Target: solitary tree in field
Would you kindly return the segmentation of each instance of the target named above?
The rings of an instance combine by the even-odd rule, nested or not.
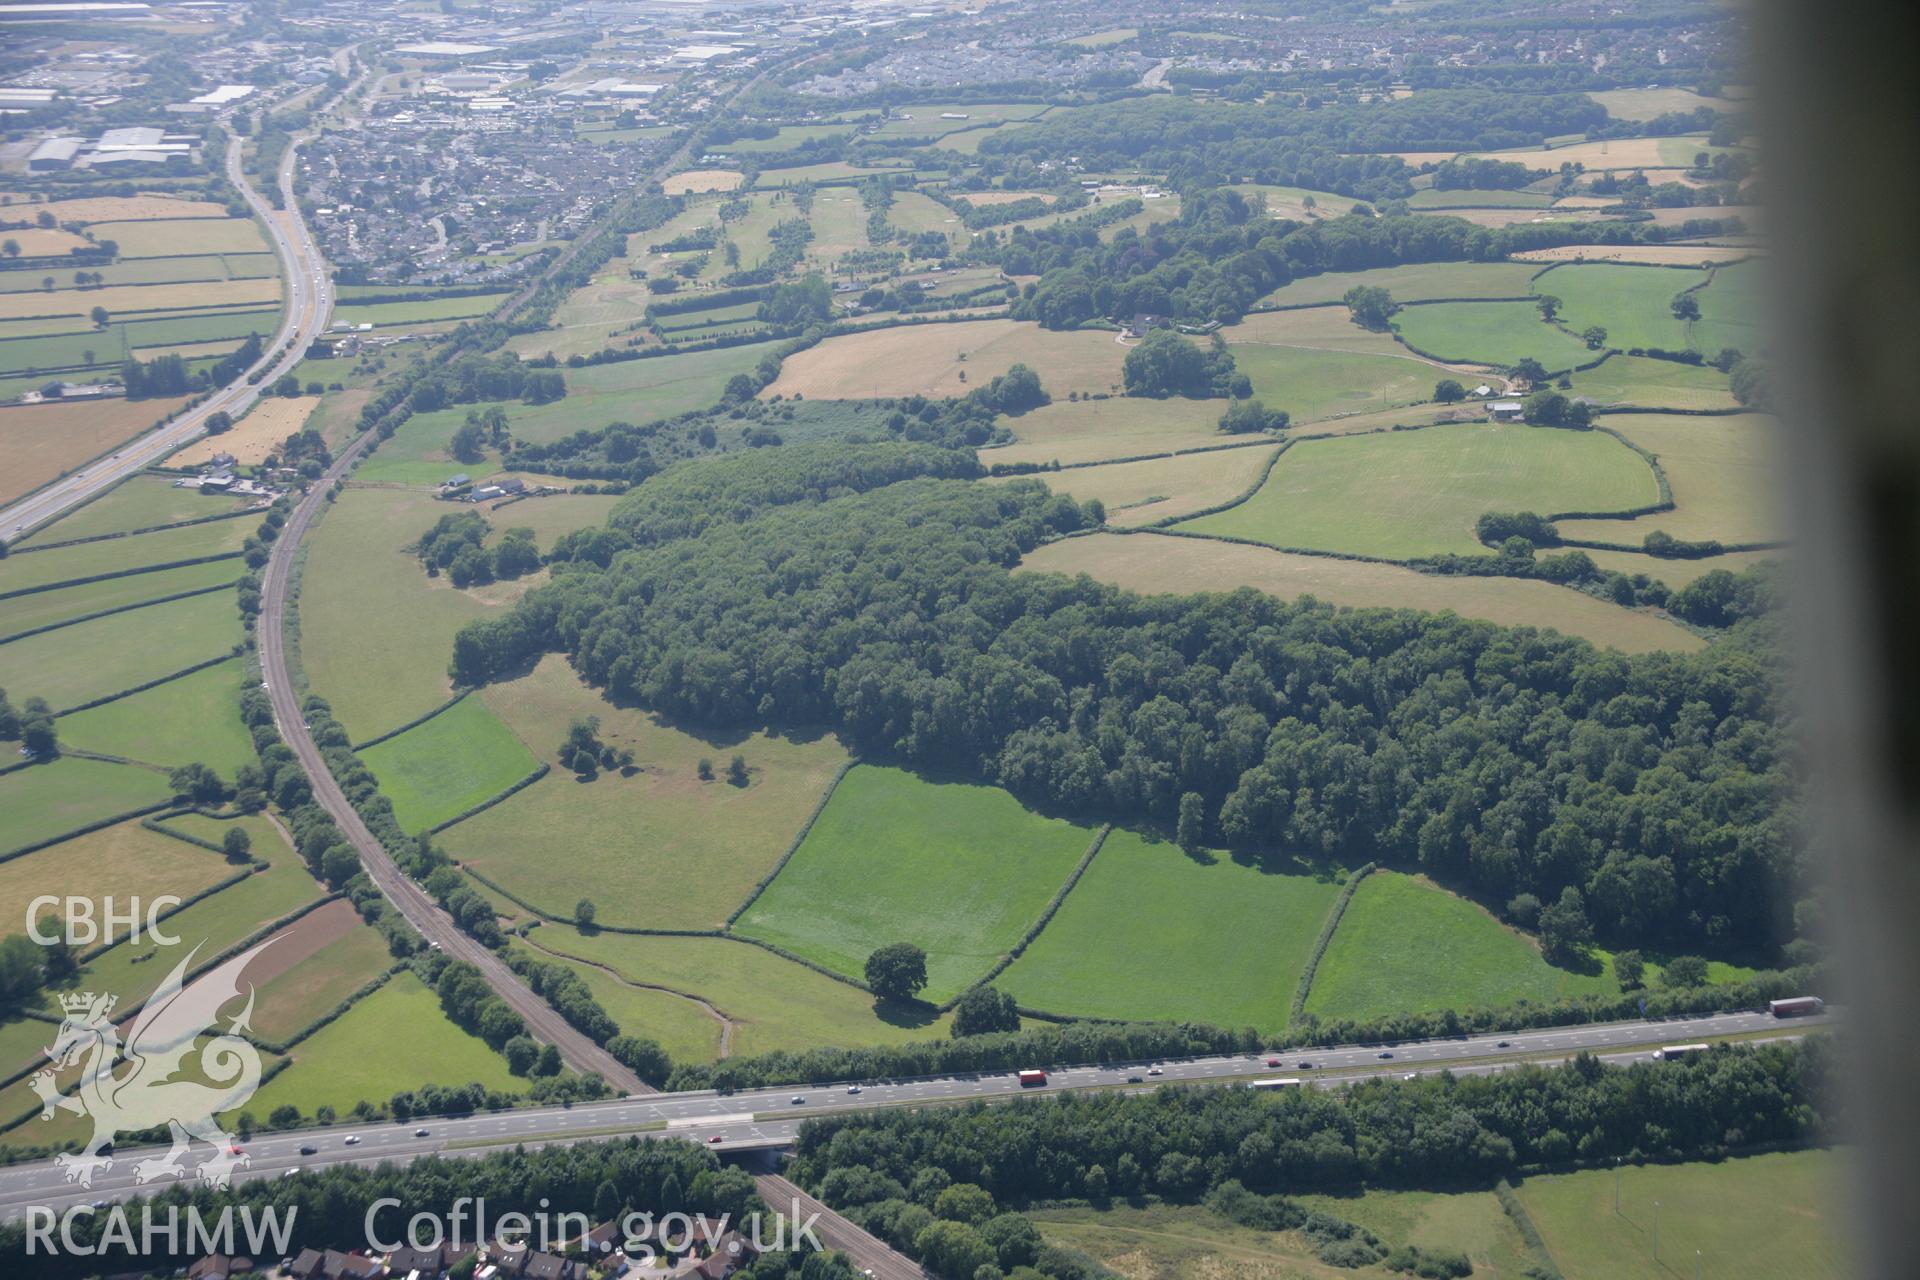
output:
[[[1356,286],[1347,292],[1343,299],[1356,323],[1370,330],[1383,330],[1387,327],[1391,317],[1399,308],[1387,289],[1376,286]]]
[[[244,829],[236,826],[228,829],[223,836],[222,845],[225,856],[231,861],[238,862],[245,861],[250,854],[251,844],[250,834]]]
[[[1670,988],[1683,988],[1703,986],[1708,982],[1708,966],[1706,960],[1698,956],[1683,955],[1674,957],[1664,964],[1661,980],[1663,986]]]
[[[1555,320],[1563,304],[1559,297],[1552,295],[1540,295],[1536,301],[1536,306],[1544,320],[1550,322]]]
[[[1699,319],[1701,313],[1698,299],[1691,293],[1684,293],[1673,299],[1670,309],[1674,317],[1683,321],[1691,321]]]
[[[1439,380],[1435,385],[1432,398],[1439,403],[1455,403],[1464,399],[1467,391],[1459,381],[1450,378]]]
[[[8,237],[0,246],[0,253],[10,259],[20,256],[21,248],[17,240]]]
[[[107,327],[110,318],[108,310],[102,306],[94,306],[90,312],[90,318],[97,328],[103,329]]]
[[[737,787],[744,787],[748,785],[750,778],[749,768],[743,756],[736,753],[731,759],[728,769],[728,782]]]
[[[922,949],[908,942],[897,942],[877,948],[869,957],[865,966],[865,978],[870,989],[883,1000],[912,1000],[927,984],[926,955]]]
[[[593,926],[596,915],[596,906],[590,898],[582,898],[577,902],[574,913],[574,918],[577,925],[583,929],[589,929]]]
[[[715,775],[712,760],[703,757],[697,763],[697,776],[703,781],[711,781]]]
[[[1638,950],[1628,950],[1617,953],[1614,958],[1614,971],[1623,991],[1638,988],[1643,984],[1645,969],[1644,960]]]
[[[1587,348],[1597,350],[1605,346],[1609,332],[1602,326],[1593,325],[1583,329],[1581,336]]]

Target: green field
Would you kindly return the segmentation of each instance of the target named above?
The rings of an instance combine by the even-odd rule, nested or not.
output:
[[[448,450],[453,434],[464,424],[471,405],[410,415],[406,422],[355,468],[352,479],[367,484],[437,487],[454,474],[464,473],[483,478],[498,469],[499,452],[489,446],[481,463],[464,463],[454,460]]]
[[[126,606],[148,602],[200,588],[234,583],[246,570],[240,559],[227,559],[36,593],[4,602],[4,618],[0,624],[7,634],[19,633]]]
[[[1250,377],[1256,395],[1268,408],[1287,410],[1296,422],[1306,423],[1338,415],[1427,401],[1437,378],[1444,373],[1423,361],[1398,357],[1235,342],[1230,344],[1237,371]]]
[[[800,848],[775,881],[737,923],[738,932],[779,945],[842,974],[861,976],[868,955],[880,945],[905,940],[928,954],[928,999],[938,1001],[956,994],[1017,942],[1065,880],[1091,840],[1088,828],[1034,814],[998,787],[932,781],[897,769],[862,765],[848,773]]]
[[[1499,189],[1439,189],[1429,188],[1414,192],[1407,202],[1411,208],[1425,210],[1469,208],[1545,208],[1552,204],[1553,196],[1539,192]]]
[[[1333,880],[1304,874],[1305,868],[1283,864],[1270,871],[1218,855],[1193,858],[1173,844],[1115,830],[1047,928],[996,983],[1028,1007],[1089,1017],[1155,1021],[1190,1020],[1277,1032],[1285,1027],[1298,980],[1339,887]]]
[[[1182,530],[1251,540],[1285,548],[1304,548],[1403,559],[1446,553],[1483,553],[1473,528],[1479,516],[1489,511],[1623,510],[1656,502],[1658,495],[1653,473],[1639,456],[1604,433],[1563,431],[1514,425],[1462,425],[1413,431],[1307,440],[1296,445],[1280,458],[1265,484],[1246,503],[1178,525]]]
[[[197,762],[208,765],[224,777],[232,778],[238,766],[255,761],[252,739],[238,715],[238,700],[243,682],[241,662],[236,658],[120,700],[60,718],[56,728],[64,746],[171,767]]]
[[[17,698],[40,695],[58,712],[104,695],[119,692],[228,652],[241,636],[240,620],[232,593],[214,592],[73,625],[0,646],[0,685]]]
[[[774,344],[756,343],[716,350],[606,364],[566,372],[568,396],[545,406],[509,406],[511,429],[516,438],[545,444],[582,429],[595,429],[620,420],[639,425],[716,404],[729,377],[750,371]]]
[[[532,772],[539,762],[480,699],[468,698],[420,725],[360,753],[362,759],[380,782],[382,793],[392,801],[396,820],[408,834],[428,829],[501,792]]]
[[[533,958],[562,966],[579,976],[622,1033],[656,1040],[674,1062],[711,1062],[720,1057],[724,1023],[696,1001],[653,987],[651,977],[637,984],[595,965],[541,952],[516,941],[514,948]]]
[[[271,248],[258,226],[251,219],[196,218],[192,219],[159,219],[95,223],[89,228],[98,240],[116,242],[121,258],[143,258],[236,253],[241,254],[269,252]]]
[[[147,565],[169,563],[237,551],[259,522],[252,518],[237,518],[9,556],[0,561],[0,593],[124,572]],[[235,576],[245,568],[236,562]]]
[[[603,772],[587,783],[560,767],[507,801],[448,830],[440,839],[451,854],[517,896],[555,915],[568,918],[580,897],[593,897],[605,925],[708,929],[722,924],[789,846],[847,756],[832,736],[706,735],[609,702],[582,684],[563,658],[550,655],[527,677],[490,686],[478,697],[544,760],[558,764],[556,753],[574,717],[598,715],[600,741],[635,752],[635,773]],[[749,763],[749,785],[736,788],[723,775],[735,752]],[[703,757],[714,762],[716,778],[702,781],[696,768]],[[569,850],[564,860],[549,855],[555,847]]]
[[[806,142],[832,137],[852,137],[854,127],[847,124],[783,125],[772,138],[739,138],[723,145],[717,146],[716,150],[731,154],[758,154],[789,151]]]
[[[428,580],[417,558],[405,550],[449,508],[424,494],[404,491],[349,488],[330,506],[309,540],[299,594],[300,659],[312,689],[330,700],[334,713],[357,742],[373,737],[430,710],[452,692],[446,670],[457,628],[488,610],[473,594],[453,589],[446,579]]]
[[[1038,1210],[1031,1215],[1047,1242],[1082,1249],[1134,1280],[1336,1280],[1340,1277],[1387,1278],[1395,1274],[1375,1265],[1354,1271],[1322,1263],[1303,1234],[1264,1232],[1233,1223],[1198,1205],[1116,1205],[1103,1210],[1082,1207]],[[1492,1191],[1440,1192],[1370,1190],[1360,1194],[1301,1196],[1300,1201],[1371,1229],[1390,1247],[1409,1243],[1430,1249],[1463,1252],[1473,1261],[1476,1276],[1522,1280],[1533,1257]]]
[[[18,931],[29,918],[29,904],[43,895],[88,898],[96,903],[95,918],[99,919],[103,899],[113,898],[118,910],[125,910],[127,899],[150,900],[167,894],[186,899],[239,870],[218,854],[149,830],[133,821],[89,833],[21,857],[0,861],[0,919],[7,920],[9,932]],[[52,908],[44,908],[33,915],[48,915]]]
[[[1509,1005],[1522,998],[1542,1003],[1574,995],[1618,993],[1618,985],[1604,969],[1589,976],[1549,966],[1530,940],[1507,927],[1477,905],[1413,877],[1395,872],[1376,872],[1363,883],[1353,897],[1318,968],[1307,1002],[1307,1011],[1321,1018],[1363,1019],[1394,1014]]]
[[[491,312],[509,294],[501,292],[409,301],[379,302],[344,302],[335,312],[335,323],[371,324],[377,327],[389,327],[428,324],[482,316]]]
[[[1428,304],[1406,307],[1394,317],[1394,326],[1409,346],[1434,357],[1451,362],[1466,362],[1506,367],[1531,356],[1550,371],[1566,369],[1596,358],[1579,339],[1544,322],[1532,302],[1462,302]]]
[[[164,775],[134,767],[69,757],[0,775],[0,853],[24,847],[105,818],[166,801],[171,793]]]
[[[1736,407],[1727,376],[1713,368],[1651,358],[1615,355],[1594,369],[1571,374],[1571,395],[1586,398],[1602,404],[1620,404],[1641,407],[1685,409],[1715,409]]]
[[[240,509],[248,500],[207,494],[199,490],[176,487],[168,477],[137,475],[13,544],[18,548],[112,533],[122,533]]]
[[[1179,398],[1164,400],[1125,396],[1094,400],[1057,400],[1003,423],[1016,436],[1013,444],[980,451],[983,464],[1074,463],[1134,457],[1232,442],[1216,429],[1221,412],[1220,402]]]
[[[1755,414],[1696,416],[1652,414],[1622,414],[1606,416],[1603,423],[1657,456],[1670,481],[1675,508],[1629,520],[1583,520],[1560,522],[1562,536],[1638,546],[1648,532],[1659,529],[1681,539],[1712,539],[1732,543],[1780,540],[1789,528],[1779,500],[1777,468],[1784,442],[1777,421]]]
[[[548,924],[532,934],[537,946],[606,967],[627,982],[665,987],[705,1000],[731,1022],[731,1054],[738,1056],[830,1046],[873,1045],[948,1034],[946,1019],[932,1019],[922,1011],[877,1008],[870,994],[788,960],[750,943],[724,938],[674,938],[601,932],[585,937],[569,926]],[[685,1009],[677,1009],[668,1025],[677,1024]],[[711,1037],[718,1025],[702,1029],[702,1037]],[[655,1035],[643,1027],[636,1033]]]
[[[1852,1225],[1839,1199],[1847,1176],[1842,1152],[1814,1150],[1737,1158],[1714,1164],[1637,1165],[1619,1173],[1619,1211],[1614,1211],[1615,1175],[1605,1170],[1528,1178],[1516,1188],[1566,1280],[1670,1280],[1693,1275],[1698,1253],[1700,1276],[1744,1280],[1834,1280],[1858,1274],[1846,1244]],[[1654,1201],[1659,1203],[1660,1259],[1651,1256]]]
[[[1529,293],[1529,282],[1539,267],[1531,264],[1500,262],[1486,263],[1442,262],[1381,268],[1351,272],[1330,272],[1299,278],[1273,292],[1263,301],[1282,306],[1339,302],[1351,288],[1362,286],[1386,288],[1398,302],[1437,298],[1520,298]]]
[[[1752,261],[1716,269],[1711,283],[1697,294],[1702,318],[1689,324],[1689,335],[1694,348],[1710,356],[1730,347],[1753,355],[1765,348],[1763,317],[1768,313],[1763,288],[1764,263]]]
[[[1608,330],[1607,345],[1618,349],[1655,348],[1684,351],[1689,343],[1685,324],[1673,316],[1669,307],[1677,295],[1707,278],[1700,270],[1656,266],[1591,263],[1565,265],[1542,273],[1534,282],[1535,293],[1557,295],[1564,303],[1559,322],[1577,333],[1596,323]]]
[[[393,964],[393,958],[382,934],[360,922],[356,915],[349,930],[258,988],[253,1028],[263,1039],[281,1044],[330,1012]],[[315,912],[310,920],[333,911],[352,911],[351,904],[337,903]]]
[[[453,1025],[440,1010],[438,997],[410,972],[401,974],[294,1048],[294,1064],[262,1086],[245,1109],[263,1120],[275,1107],[289,1103],[310,1117],[318,1106],[329,1105],[344,1113],[360,1100],[384,1103],[396,1093],[430,1083],[457,1086],[476,1081],[490,1089],[521,1092],[526,1083],[508,1073],[505,1060],[479,1039]],[[369,1052],[369,1046],[403,1046],[405,1051]]]
[[[277,256],[268,252],[225,254],[163,258],[131,259],[89,268],[103,276],[101,283],[108,286],[178,283],[271,277],[278,273]],[[32,270],[0,271],[0,292],[40,291],[42,278],[53,273],[61,283],[71,282],[71,272]]]

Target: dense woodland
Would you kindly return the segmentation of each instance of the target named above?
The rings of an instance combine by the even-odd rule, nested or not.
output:
[[[1128,227],[1102,242],[1093,215],[1036,231],[1020,228],[1004,239],[989,231],[977,239],[967,256],[999,266],[1010,275],[1041,275],[1012,307],[1011,315],[1063,330],[1097,318],[1152,313],[1195,323],[1236,321],[1271,291],[1301,277],[1413,263],[1498,260],[1517,251],[1577,243],[1617,243],[1718,232],[1721,223],[1704,219],[1665,229],[1638,222],[1520,224],[1502,228],[1483,227],[1459,218],[1368,211],[1303,224],[1269,217],[1260,200],[1226,188],[1188,191],[1179,218],[1140,232]]]
[[[685,465],[623,500],[602,538],[631,551],[581,560],[502,617],[472,623],[457,636],[453,673],[465,685],[514,671],[543,651],[563,649],[591,682],[668,714],[715,726],[834,724],[867,754],[984,776],[1043,809],[1171,827],[1183,806],[1197,811],[1207,839],[1248,851],[1385,860],[1423,869],[1498,905],[1523,894],[1561,909],[1555,920],[1577,946],[1587,920],[1607,942],[1765,955],[1789,937],[1801,879],[1777,676],[1764,649],[1731,639],[1696,654],[1623,655],[1565,637],[1407,611],[1340,611],[1256,593],[1145,598],[1089,580],[1008,572],[1040,541],[1098,526],[1103,516],[1028,479],[999,487],[933,477],[956,474],[937,448],[897,454],[872,444],[857,475],[829,453],[798,448]]]

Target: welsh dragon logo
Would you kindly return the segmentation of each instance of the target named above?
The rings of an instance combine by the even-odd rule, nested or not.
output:
[[[79,1152],[55,1156],[68,1181],[90,1188],[96,1173],[113,1167],[112,1144],[118,1134],[167,1127],[172,1145],[163,1155],[137,1161],[133,1170],[139,1184],[184,1175],[195,1139],[213,1149],[196,1167],[200,1180],[213,1188],[229,1186],[234,1170],[250,1162],[214,1118],[244,1105],[259,1087],[262,1068],[258,1051],[244,1036],[255,1004],[252,984],[241,990],[243,970],[275,940],[269,939],[188,983],[184,980],[198,947],[180,960],[132,1020],[123,1042],[112,1016],[118,998],[110,994],[72,993],[59,998],[65,1017],[47,1054],[51,1064],[31,1077],[31,1085],[43,1102],[43,1122],[62,1110],[92,1119],[94,1131]],[[216,1029],[222,1007],[245,994],[246,1004],[224,1031]],[[58,1077],[78,1066],[79,1080],[63,1089]]]

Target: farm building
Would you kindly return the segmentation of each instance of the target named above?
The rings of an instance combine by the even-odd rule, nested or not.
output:
[[[1490,414],[1495,421],[1509,422],[1520,420],[1525,408],[1521,402],[1510,400],[1494,401],[1488,406]]]

